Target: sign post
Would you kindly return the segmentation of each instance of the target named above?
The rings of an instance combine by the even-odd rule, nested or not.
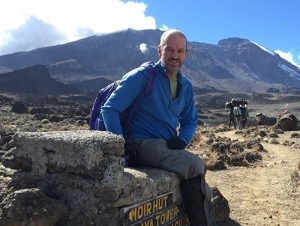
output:
[[[152,199],[130,206],[122,208],[124,216],[123,221],[123,226],[188,226],[189,224],[188,220],[181,205],[174,205],[172,199],[173,201],[173,193],[171,192],[156,197]]]

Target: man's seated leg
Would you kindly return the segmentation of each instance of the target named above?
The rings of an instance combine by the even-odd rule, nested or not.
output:
[[[147,139],[149,140],[137,141],[135,142],[139,143],[138,160],[139,165],[153,167],[173,172],[177,174],[181,179],[181,191],[184,205],[191,224],[193,226],[207,225],[206,216],[204,208],[205,191],[204,190],[204,177],[206,170],[204,161],[196,155],[186,150],[175,149],[173,150],[167,148],[166,140],[160,139]]]

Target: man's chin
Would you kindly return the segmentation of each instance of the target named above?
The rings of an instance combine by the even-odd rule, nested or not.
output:
[[[178,73],[180,69],[180,66],[172,66],[174,65],[167,67],[168,70],[173,73]]]
[[[170,70],[172,70],[177,71],[175,70],[179,71],[181,66],[180,64],[167,64],[166,67],[167,68]]]

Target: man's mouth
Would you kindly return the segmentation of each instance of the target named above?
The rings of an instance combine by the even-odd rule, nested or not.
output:
[[[174,64],[179,64],[179,60],[174,59],[170,59],[169,62],[169,63]]]

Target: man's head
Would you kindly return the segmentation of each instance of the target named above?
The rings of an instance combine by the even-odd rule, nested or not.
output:
[[[187,52],[187,41],[186,37],[181,31],[177,30],[168,30],[162,34],[158,48],[158,52],[163,66],[164,66],[169,77],[172,76],[176,76],[176,75],[180,69],[185,59]]]

